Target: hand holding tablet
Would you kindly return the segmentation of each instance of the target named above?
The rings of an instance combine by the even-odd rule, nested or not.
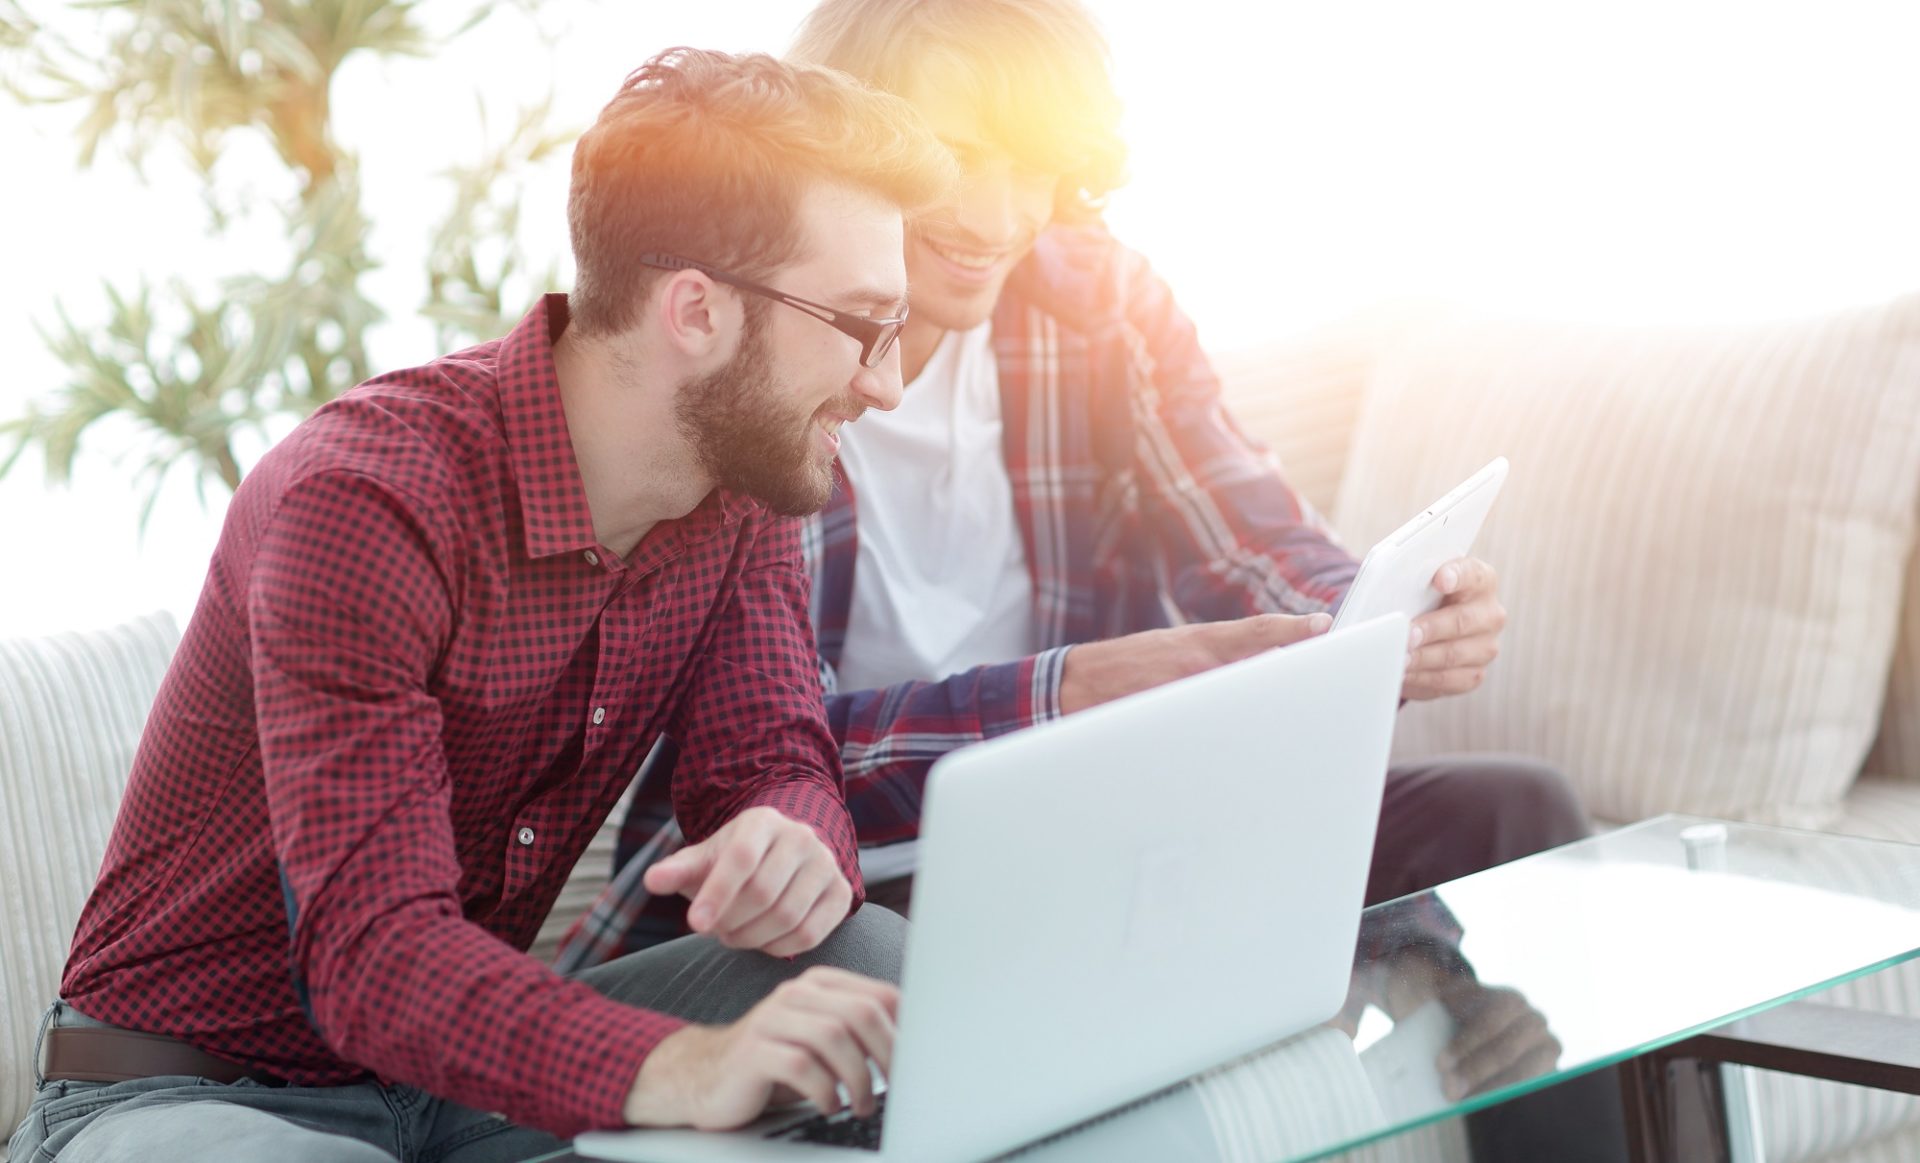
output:
[[[1466,556],[1508,473],[1508,460],[1497,458],[1370,549],[1336,614],[1334,628],[1356,624],[1392,612],[1404,613],[1411,619],[1440,606],[1443,595],[1431,585],[1436,572],[1448,562]]]
[[[1353,625],[1393,611],[1417,618],[1438,608],[1450,598],[1434,586],[1436,574],[1448,564],[1466,557],[1508,473],[1506,458],[1496,458],[1372,548],[1337,612],[1334,626]],[[1505,616],[1494,597],[1492,572],[1472,561],[1462,565],[1485,570],[1486,576],[1459,577],[1453,589],[1460,617],[1445,633],[1451,642],[1429,633],[1423,653],[1416,649],[1405,694],[1408,698],[1431,698],[1474,689],[1496,650],[1495,641]]]

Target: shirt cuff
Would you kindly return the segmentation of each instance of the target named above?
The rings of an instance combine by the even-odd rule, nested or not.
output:
[[[1060,695],[1066,657],[1072,646],[1063,646],[1042,652],[1034,657],[1032,674],[1029,685],[1030,719],[1033,724],[1049,722],[1062,717]]]
[[[764,788],[742,807],[766,806],[773,808],[785,817],[810,826],[827,846],[851,888],[853,897],[849,914],[864,904],[864,889],[854,828],[843,795],[837,795],[816,782],[785,781]]]
[[[556,1112],[543,1128],[567,1136],[588,1130],[626,1127],[625,1108],[642,1064],[661,1042],[690,1023],[678,1018],[596,996],[577,1010],[566,1039],[565,1053],[577,1063],[592,1065],[574,1076],[586,1079],[586,1085],[569,1097],[556,1096],[568,1109]]]

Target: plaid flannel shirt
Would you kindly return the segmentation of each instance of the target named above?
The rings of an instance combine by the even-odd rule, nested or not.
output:
[[[838,691],[834,679],[854,589],[858,499],[843,473],[826,508],[803,523],[803,548],[813,579],[811,604],[831,729],[841,745],[847,801],[861,845],[884,845],[917,836],[924,780],[934,761],[953,749],[1056,718],[1064,653],[1074,644],[1189,621],[1223,620],[1265,612],[1306,613],[1332,609],[1358,570],[1356,561],[1283,477],[1272,454],[1240,428],[1222,405],[1220,386],[1190,321],[1146,262],[1098,227],[1054,227],[1012,275],[992,317],[1004,426],[1003,449],[1033,585],[1037,655],[878,690]],[[640,881],[646,868],[682,843],[666,792],[673,751],[665,746],[644,767],[620,837],[614,880],[566,939],[557,965],[569,972],[681,934],[687,901],[649,896]]]

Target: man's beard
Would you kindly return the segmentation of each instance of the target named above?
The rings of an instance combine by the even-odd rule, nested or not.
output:
[[[831,496],[832,474],[813,444],[816,413],[796,417],[775,379],[763,325],[749,319],[739,352],[726,366],[681,384],[675,403],[675,422],[709,475],[723,487],[752,496],[782,515],[798,516],[817,512]],[[850,417],[862,408],[848,397],[831,400],[822,409]]]

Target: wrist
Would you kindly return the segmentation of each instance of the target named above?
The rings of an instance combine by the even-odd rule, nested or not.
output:
[[[1087,648],[1085,644],[1077,644],[1064,651],[1061,661],[1057,691],[1057,704],[1060,714],[1065,715],[1080,709],[1079,674],[1083,651]]]
[[[632,1083],[622,1109],[623,1121],[630,1126],[664,1127],[686,1125],[691,1119],[685,1103],[685,1067],[682,1063],[691,1048],[710,1030],[689,1024],[667,1035],[643,1059]]]
[[[1058,708],[1061,715],[1072,714],[1103,701],[1097,689],[1096,675],[1101,667],[1101,652],[1105,642],[1077,644],[1066,650],[1061,663],[1058,690]]]

